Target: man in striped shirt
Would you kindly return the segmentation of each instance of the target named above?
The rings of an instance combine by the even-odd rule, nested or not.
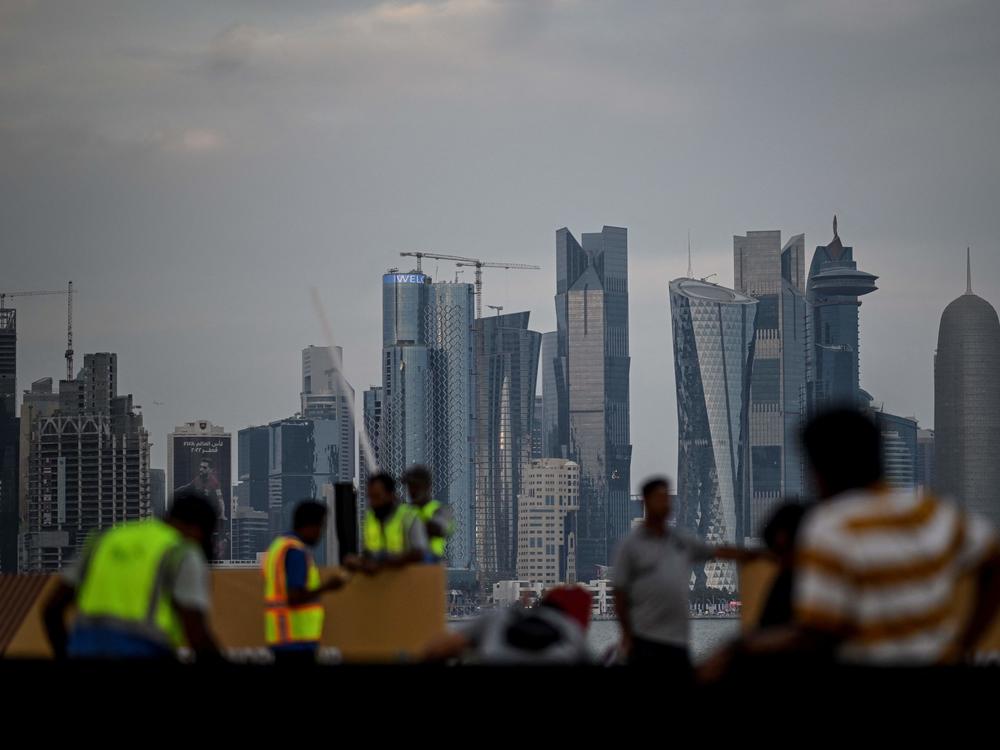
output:
[[[822,502],[807,514],[799,534],[796,553],[796,581],[793,596],[794,619],[799,628],[829,638],[840,661],[865,664],[928,664],[948,662],[971,651],[993,618],[1000,602],[1000,553],[996,532],[986,520],[965,512],[956,505],[910,491],[892,490],[884,483],[880,435],[874,423],[860,412],[838,411],[817,417],[806,429],[802,437]],[[960,582],[970,574],[978,585],[972,614],[962,622],[957,606]]]
[[[937,498],[890,489],[883,478],[881,437],[873,421],[858,411],[842,410],[819,416],[806,427],[802,440],[812,468],[820,502],[808,510],[797,535],[794,566],[793,625],[759,631],[709,662],[701,673],[702,679],[713,679],[729,669],[738,657],[786,654],[826,654],[843,663],[867,665],[923,665],[951,663],[968,657],[1000,609],[1000,549],[996,532],[988,522]],[[957,606],[961,582],[968,577],[976,587],[971,612],[963,617]]]

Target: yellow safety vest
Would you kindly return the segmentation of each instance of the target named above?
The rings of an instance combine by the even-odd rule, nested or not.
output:
[[[373,554],[390,554],[397,555],[406,552],[406,535],[412,523],[416,521],[417,517],[411,506],[400,503],[394,513],[383,524],[370,509],[366,513],[363,532],[365,552]]]
[[[267,551],[263,561],[262,570],[265,581],[265,636],[267,645],[272,647],[300,643],[317,643],[321,640],[324,620],[324,607],[317,602],[294,606],[289,605],[285,564],[287,553],[290,549],[299,549],[305,553],[307,562],[306,590],[314,591],[321,587],[319,570],[305,544],[296,537],[283,535],[276,538]]]
[[[422,506],[414,506],[416,509],[425,525],[431,521],[436,513],[443,505],[437,500],[431,500]],[[433,555],[439,559],[443,559],[445,553],[446,541],[446,536],[431,535],[428,528],[428,537],[430,550]]]
[[[191,543],[175,527],[156,519],[127,523],[109,530],[94,540],[83,561],[83,573],[77,593],[78,625],[105,625],[174,648],[185,645],[185,638],[181,622],[165,584],[176,573],[176,569]]]

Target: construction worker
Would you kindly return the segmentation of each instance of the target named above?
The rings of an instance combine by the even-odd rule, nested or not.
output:
[[[130,522],[113,528],[89,540],[80,558],[63,572],[58,586],[46,602],[44,618],[48,638],[56,658],[113,659],[172,659],[179,647],[190,646],[199,661],[219,658],[219,650],[207,624],[210,598],[208,561],[217,520],[216,509],[202,493],[190,490],[176,493],[165,518]],[[75,602],[77,614],[71,636],[67,635],[65,619],[67,611]]]
[[[427,538],[424,524],[413,506],[401,502],[397,495],[395,479],[385,473],[378,473],[369,477],[367,486],[368,506],[363,525],[363,551],[361,556],[350,556],[344,561],[349,570],[359,570],[368,574],[374,574],[385,568],[396,568],[426,560],[428,553]]]
[[[278,536],[269,547],[262,565],[265,582],[265,637],[277,663],[314,663],[323,631],[324,609],[319,600],[323,593],[341,588],[351,578],[347,572],[339,572],[322,584],[319,571],[309,550],[322,539],[328,510],[324,504],[311,500],[305,500],[297,505],[294,512],[292,532]]]
[[[432,485],[431,473],[426,467],[419,465],[411,466],[404,474],[403,481],[406,485],[411,502],[424,523],[431,556],[436,563],[444,559],[447,539],[453,532],[453,524],[450,508],[432,497],[431,489]]]

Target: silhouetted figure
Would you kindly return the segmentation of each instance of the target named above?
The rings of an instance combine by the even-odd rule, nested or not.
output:
[[[799,527],[806,511],[805,507],[798,503],[787,503],[776,510],[765,527],[762,535],[766,546],[780,568],[769,591],[758,625],[763,628],[790,624],[793,620],[793,608],[792,604],[794,577],[795,544]]]

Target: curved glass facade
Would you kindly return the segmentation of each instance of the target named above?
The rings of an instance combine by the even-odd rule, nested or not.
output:
[[[723,287],[691,279],[677,279],[669,284],[676,380],[679,434],[678,495],[682,515],[677,524],[713,544],[742,542],[747,533],[745,526],[748,484],[750,379],[753,362],[758,301]],[[732,592],[737,589],[737,569],[732,562],[710,561],[696,571],[697,582],[710,588]]]

